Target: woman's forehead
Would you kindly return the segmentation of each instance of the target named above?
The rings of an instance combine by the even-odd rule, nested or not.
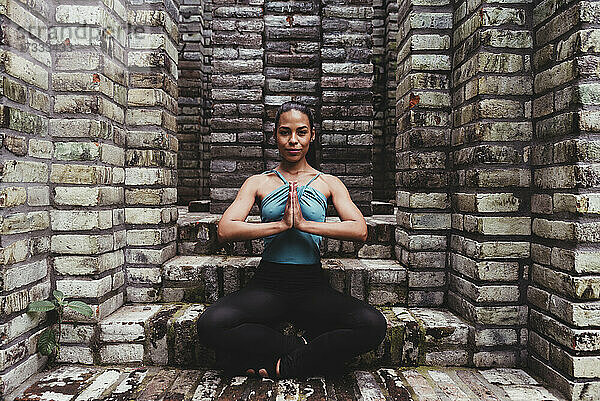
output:
[[[300,125],[304,125],[309,126],[309,119],[307,115],[300,111],[293,109],[282,113],[281,112],[279,125],[294,125],[292,124]]]

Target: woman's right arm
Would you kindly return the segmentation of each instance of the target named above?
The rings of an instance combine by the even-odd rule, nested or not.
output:
[[[284,219],[280,221],[261,223],[249,223],[245,221],[255,201],[257,190],[260,184],[262,177],[255,175],[246,179],[239,191],[235,199],[223,214],[218,224],[217,233],[218,240],[220,243],[224,242],[241,241],[259,238],[279,233],[288,229],[294,225]]]

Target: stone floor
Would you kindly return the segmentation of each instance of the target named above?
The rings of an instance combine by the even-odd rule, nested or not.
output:
[[[313,377],[303,380],[286,379],[274,380],[241,376],[227,377],[218,370],[191,370],[156,367],[142,367],[62,365],[45,372],[41,372],[32,377],[6,398],[6,401],[90,401],[94,400],[111,401],[141,400],[146,401],[271,400],[345,400],[375,401],[380,400],[400,401],[404,400],[453,401],[484,400],[540,401],[565,400],[558,392],[542,385],[523,370],[499,368],[483,370],[460,368],[418,368],[396,369],[382,368],[370,371],[362,370],[348,371],[344,375],[335,377]]]

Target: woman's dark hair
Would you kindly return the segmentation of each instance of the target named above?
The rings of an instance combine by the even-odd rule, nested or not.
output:
[[[282,104],[279,108],[276,114],[275,119],[275,132],[277,132],[277,128],[279,123],[281,114],[290,110],[295,110],[299,111],[304,114],[308,116],[310,126],[309,129],[311,133],[314,126],[314,118],[312,110],[307,106],[301,103],[293,101],[289,101]]]

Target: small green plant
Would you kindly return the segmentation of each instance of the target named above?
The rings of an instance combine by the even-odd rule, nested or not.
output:
[[[47,300],[33,301],[28,305],[27,312],[44,312],[56,310],[57,314],[57,322],[53,322],[47,329],[42,332],[37,342],[37,350],[43,355],[50,356],[50,363],[57,359],[60,351],[61,326],[64,309],[66,307],[70,308],[88,317],[92,316],[93,312],[90,306],[81,301],[66,301],[64,295],[60,290],[53,290],[53,300]],[[53,328],[54,323],[58,324],[58,338],[56,332]]]

